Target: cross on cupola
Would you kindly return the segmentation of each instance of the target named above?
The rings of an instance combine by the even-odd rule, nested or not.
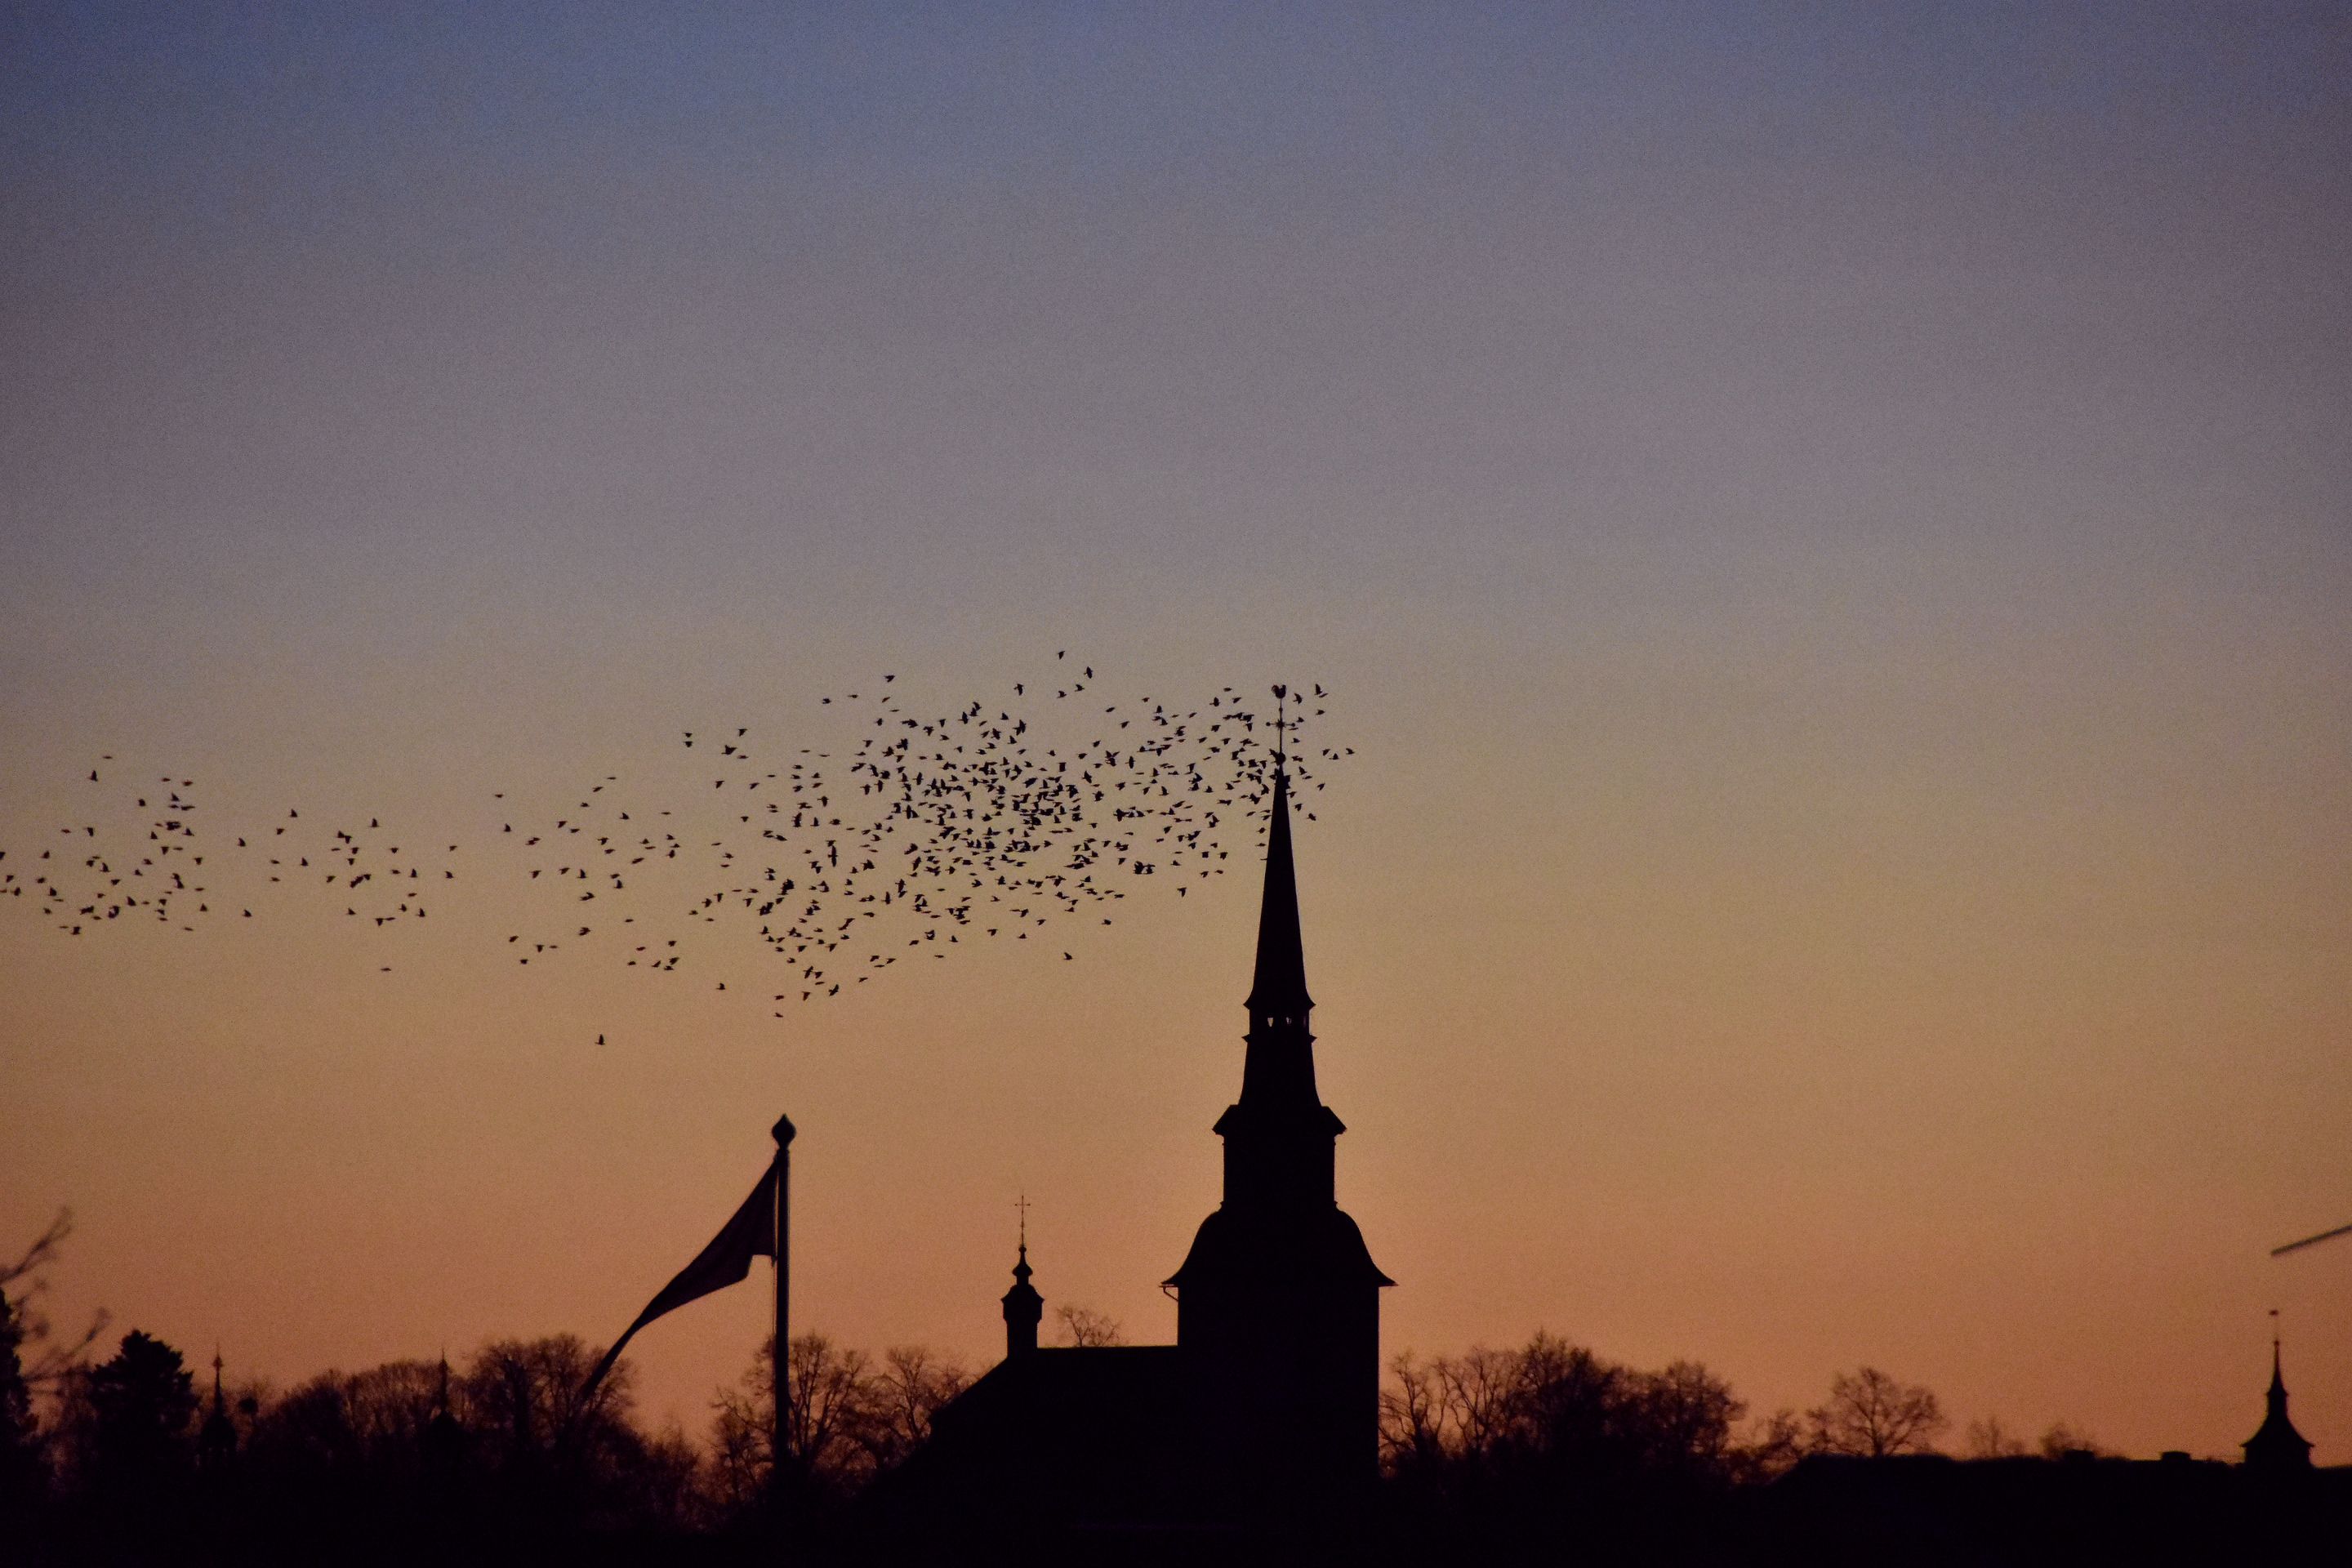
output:
[[[1015,1201],[1019,1217],[1019,1244],[1013,1287],[1002,1298],[1003,1314],[1006,1325],[1008,1358],[1035,1352],[1043,1310],[1042,1296],[1030,1283],[1034,1271],[1026,1261],[1025,1222],[1029,1205],[1024,1193]]]

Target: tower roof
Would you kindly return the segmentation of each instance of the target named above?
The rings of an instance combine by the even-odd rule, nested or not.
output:
[[[1296,878],[1292,854],[1287,773],[1278,766],[1275,784],[1253,987],[1245,1003],[1254,1018],[1269,1016],[1302,1022],[1313,1004],[1306,986]]]
[[[2294,1426],[2287,1414],[2288,1394],[2282,1375],[2279,1342],[2273,1338],[2273,1373],[2266,1395],[2266,1415],[2261,1427],[2242,1446],[2246,1465],[2261,1468],[2306,1468],[2310,1466],[2309,1452],[2312,1446]]]

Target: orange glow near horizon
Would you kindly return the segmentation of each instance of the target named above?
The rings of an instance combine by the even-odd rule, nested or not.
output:
[[[5,258],[0,873],[16,872],[132,776],[194,778],[207,830],[282,817],[397,824],[460,870],[427,921],[379,928],[286,893],[250,920],[61,933],[23,898],[0,897],[0,1251],[76,1210],[50,1310],[62,1328],[93,1309],[275,1385],[520,1334],[611,1339],[728,1216],[793,1117],[793,1322],[871,1351],[917,1342],[988,1365],[1024,1191],[1038,1289],[1168,1342],[1175,1310],[1158,1289],[1219,1194],[1215,1119],[1239,1089],[1257,866],[987,945],[775,1016],[758,946],[716,926],[673,976],[582,946],[520,966],[505,938],[551,913],[502,830],[607,777],[667,808],[700,782],[678,733],[744,727],[781,752],[839,733],[819,700],[889,672],[939,711],[1083,658],[1111,701],[1320,680],[1342,745],[1297,851],[1322,1098],[1344,1120],[1338,1186],[1385,1271],[1384,1350],[1440,1354],[1549,1330],[1637,1365],[1704,1360],[1763,1416],[1864,1363],[1937,1390],[1955,1424],[2073,1425],[2126,1452],[2232,1455],[2259,1421],[2275,1306],[2296,1422],[2323,1464],[2352,1463],[2352,1238],[2272,1259],[2274,1245],[2352,1219],[2352,532],[2346,530],[2345,197],[2324,105],[2341,95],[2280,33],[2107,36],[2087,20],[2026,41],[1773,28],[1727,12],[1610,32],[1421,20],[1395,37],[1297,24],[1045,24],[916,43],[881,27],[705,35],[678,23],[459,22],[404,37],[180,37],[161,22],[37,38]],[[699,1436],[768,1322],[760,1275],[647,1328],[630,1348],[644,1414]]]

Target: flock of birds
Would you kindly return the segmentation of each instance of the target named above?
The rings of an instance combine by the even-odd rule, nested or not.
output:
[[[1222,876],[1234,848],[1259,842],[1278,765],[1292,777],[1294,810],[1323,784],[1316,771],[1353,749],[1324,746],[1303,761],[1302,734],[1324,713],[1320,685],[1308,697],[1273,686],[1274,715],[1226,686],[1195,705],[1141,700],[1097,707],[1092,668],[1068,664],[1059,683],[1015,682],[1011,701],[968,701],[946,713],[910,709],[892,674],[866,691],[821,697],[820,716],[848,731],[839,742],[767,759],[747,726],[682,735],[699,801],[646,799],[644,787],[604,774],[558,816],[498,825],[499,854],[468,858],[478,869],[506,859],[539,928],[504,937],[519,964],[609,943],[624,967],[666,975],[724,952],[761,956],[773,1003],[832,998],[898,963],[995,938],[1024,942],[1078,917],[1110,924],[1110,909],[1147,877],[1184,895],[1194,880]],[[32,900],[61,931],[77,937],[145,919],[186,931],[282,907],[280,892],[310,888],[312,908],[378,928],[425,920],[434,906],[460,896],[459,847],[446,833],[421,846],[380,824],[330,827],[295,809],[265,827],[201,827],[194,779],[163,777],[140,794],[130,838],[94,821],[65,825],[39,851],[0,847],[0,898]]]
[[[191,932],[210,921],[234,916],[250,920],[269,886],[320,884],[339,890],[346,918],[367,920],[376,927],[427,916],[426,897],[457,876],[453,865],[434,865],[435,851],[403,851],[371,816],[365,827],[378,841],[349,829],[320,830],[291,808],[279,825],[222,834],[199,831],[194,780],[164,775],[134,800],[134,811],[143,815],[124,843],[119,824],[89,822],[55,830],[63,842],[38,849],[0,847],[0,898],[31,899],[61,931],[79,937],[122,920],[151,920]],[[109,754],[88,774],[88,783],[101,784]],[[444,861],[459,848],[453,843],[438,855]]]

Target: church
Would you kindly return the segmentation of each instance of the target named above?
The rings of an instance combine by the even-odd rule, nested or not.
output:
[[[1357,1225],[1336,1203],[1336,1140],[1346,1128],[1318,1094],[1292,848],[1287,776],[1276,773],[1240,1094],[1213,1126],[1223,1142],[1223,1195],[1164,1285],[1179,1301],[1176,1345],[1041,1348],[1037,1333],[1045,1307],[1023,1244],[1003,1303],[1006,1358],[935,1415],[930,1442],[877,1487],[871,1504],[897,1519],[1090,1532],[1184,1531],[1242,1525],[1314,1526],[1366,1501],[1378,1476],[1380,1291],[1394,1283],[1374,1263]]]

